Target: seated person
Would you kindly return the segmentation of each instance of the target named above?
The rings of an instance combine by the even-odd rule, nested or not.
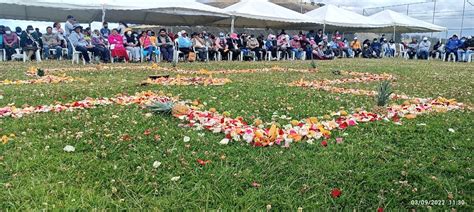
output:
[[[167,34],[166,30],[164,29],[160,29],[159,31],[159,35],[157,38],[157,46],[160,50],[163,56],[163,60],[167,61],[168,62],[172,62],[173,60],[174,45],[173,41]]]
[[[278,37],[277,42],[278,51],[282,52],[282,56],[280,57],[284,58],[285,57],[285,53],[288,57],[288,59],[291,55],[291,51],[292,52],[289,42],[289,36],[285,33],[283,34],[282,34]]]
[[[468,62],[471,55],[472,54],[474,53],[474,40],[472,36],[465,38],[465,39],[463,42],[461,38],[462,44],[458,51],[458,55],[459,61],[466,62]]]
[[[277,45],[276,36],[272,34],[269,34],[266,41],[265,42],[265,47],[266,51],[270,51],[271,53],[271,57],[272,59],[276,59],[277,55]]]
[[[47,27],[46,34],[45,33],[42,37],[44,58],[48,59],[50,55],[50,49],[55,49],[55,54],[56,52],[55,58],[59,60],[62,56],[62,50],[61,41],[58,35],[53,33],[53,31],[52,27]]]
[[[11,57],[14,53],[15,55],[15,49],[19,47],[19,40],[17,34],[11,31],[12,30],[8,27],[5,27],[5,35],[4,33],[2,37],[3,39],[3,48],[5,49],[6,55],[6,60],[10,60],[13,58]]]
[[[395,57],[396,47],[395,43],[392,39],[389,41],[389,45],[390,55],[391,57]]]
[[[390,45],[387,39],[385,37],[382,42],[382,46],[383,56],[386,57],[391,57],[391,52]]]
[[[214,47],[216,51],[220,52],[221,56],[222,56],[222,60],[226,60],[228,59],[228,55],[229,49],[227,48],[225,34],[221,32],[219,33],[219,37],[216,37],[214,40]]]
[[[456,34],[455,34],[450,38],[449,38],[445,46],[445,60],[447,61],[450,54],[453,53],[454,53],[455,57],[455,60],[458,61],[459,59],[457,53],[457,51],[461,45],[461,43]]]
[[[425,38],[424,36],[422,43],[421,41],[418,45],[418,58],[421,59],[428,59],[429,55],[429,51],[431,47],[431,43],[426,36]]]
[[[94,46],[89,43],[84,39],[84,35],[81,32],[82,28],[83,27],[78,24],[77,24],[73,27],[74,29],[69,36],[69,41],[70,39],[71,44],[76,50],[77,51],[81,52],[84,59],[86,63],[90,64],[91,62],[88,52],[93,52],[96,56],[99,55],[104,62],[108,62],[110,58],[108,50],[101,49]]]
[[[324,52],[324,56],[326,59],[331,60],[335,58],[336,54],[334,53],[332,48],[330,48],[329,44],[328,44],[326,49],[322,52]]]
[[[263,50],[260,47],[259,41],[254,37],[256,36],[252,34],[247,42],[247,49],[249,49],[249,51],[254,52],[254,54],[257,60],[261,60],[262,58],[261,51]]]
[[[195,52],[196,51],[197,53],[199,58],[197,58],[203,62],[207,60],[207,55],[208,51],[206,47],[206,43],[201,33],[193,33],[191,37],[192,37],[192,46]]]
[[[374,38],[372,44],[370,46],[373,52],[374,59],[375,58],[380,58],[381,56],[382,46],[380,42],[379,43],[378,39]]]
[[[152,34],[150,30],[146,31],[143,31],[139,40],[140,42],[140,44],[143,49],[144,53],[146,53],[145,57],[149,57],[147,59],[148,62],[153,61],[153,54],[154,54],[156,49],[157,49],[155,45],[156,45],[156,41],[154,44],[152,41]]]
[[[107,54],[103,56],[109,59],[104,61],[105,62],[109,62],[109,61],[110,57],[110,53],[105,43],[103,38],[100,33],[100,31],[96,29],[91,35],[91,44],[100,50],[98,51],[102,53],[103,54]]]
[[[408,45],[407,53],[409,57],[409,59],[413,59],[414,57],[417,53],[418,49],[418,45],[417,40],[416,38],[412,38],[412,40]]]
[[[357,37],[354,37],[354,39],[350,44],[350,48],[351,46],[353,53],[354,51],[354,57],[359,57],[359,56],[362,51],[361,45],[360,42],[359,42]]]
[[[186,31],[182,30],[179,34],[178,32],[178,47],[179,51],[181,51],[187,59],[187,55],[188,56],[190,51],[192,51],[192,46],[193,44],[191,40],[188,36]]]
[[[111,54],[112,57],[115,58],[120,59],[124,58],[126,62],[127,61],[130,61],[128,54],[124,45],[124,36],[123,36],[119,34],[117,29],[114,28],[108,36],[108,42],[110,46]]]
[[[430,56],[434,59],[436,59],[436,56],[438,56],[437,60],[438,59],[441,59],[441,54],[442,56],[444,46],[443,45],[441,41],[442,40],[438,40],[438,41],[433,47],[432,51],[430,52]]]
[[[363,58],[374,58],[374,56],[372,48],[370,46],[370,42],[363,44],[362,55]]]
[[[140,44],[138,36],[138,34],[131,29],[129,28],[125,28],[123,33],[120,35],[125,35],[125,40],[124,45],[126,49],[127,50],[131,53],[131,57],[130,60],[135,62],[139,62],[141,59],[141,51]],[[122,31],[118,29],[117,29],[118,32]]]
[[[235,33],[231,33],[228,39],[226,44],[228,49],[232,52],[232,60],[237,60],[241,52],[241,51],[238,44],[238,35]]]
[[[30,61],[37,50],[42,46],[42,42],[40,37],[38,34],[31,25],[29,27],[28,25],[26,31],[22,32],[21,36],[20,37],[20,46],[25,53],[26,55],[26,60]],[[37,60],[41,58],[36,58]]]
[[[297,35],[296,34],[290,42],[290,45],[293,52],[294,52],[296,60],[297,59],[301,59],[303,55],[303,51],[304,53],[305,51],[302,47],[302,45],[300,37]]]

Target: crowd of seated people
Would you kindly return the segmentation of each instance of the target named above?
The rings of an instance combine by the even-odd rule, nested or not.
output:
[[[226,34],[222,32],[216,35],[205,32],[194,32],[190,34],[183,30],[175,34],[164,29],[160,29],[157,33],[151,30],[144,30],[138,31],[128,27],[126,23],[121,22],[117,28],[110,29],[105,21],[101,29],[92,30],[88,27],[84,28],[76,22],[73,16],[68,16],[63,29],[61,23],[57,22],[46,28],[46,32],[42,34],[39,29],[29,26],[24,30],[17,26],[14,31],[10,27],[0,26],[0,52],[4,53],[4,60],[13,60],[13,56],[22,52],[26,60],[35,59],[39,55],[44,59],[72,59],[73,55],[79,54],[86,63],[122,61],[128,62],[157,61],[171,62],[177,59],[192,61],[231,60],[256,60],[305,59],[328,60],[345,57],[349,58],[353,57],[372,58],[393,57],[401,55],[408,59],[424,59],[435,58],[459,61],[469,61],[474,50],[474,41],[472,37],[463,37],[459,39],[455,34],[444,44],[439,40],[433,47],[426,36],[419,43],[415,37],[408,43],[401,42],[398,49],[393,39],[389,40],[383,35],[372,40],[366,39],[361,43],[357,36],[350,41],[337,30],[329,35],[320,30],[316,31],[311,30],[307,33],[300,32],[294,35],[288,35],[284,29],[279,34],[259,35],[243,33],[232,33]]]

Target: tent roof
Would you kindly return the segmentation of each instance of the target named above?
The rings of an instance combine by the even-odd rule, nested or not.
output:
[[[106,9],[106,21],[113,22],[125,21],[125,22],[145,24],[180,25],[191,25],[208,24],[230,16],[221,9],[200,3],[193,0],[175,0],[172,5],[166,0],[83,0],[79,1],[55,0],[0,0],[0,18],[13,19],[43,21],[64,21],[67,15],[72,15],[80,22],[102,21],[102,10]]]
[[[371,19],[383,24],[390,25],[390,27],[379,30],[382,31],[393,31],[393,27],[396,27],[396,31],[399,32],[409,33],[414,32],[434,32],[445,31],[447,28],[440,26],[436,25],[417,19],[408,16],[391,10],[385,10],[368,17]]]
[[[298,27],[303,24],[316,24],[309,17],[305,15],[286,8],[270,2],[267,0],[244,0],[223,9],[224,11],[235,17],[235,27],[252,27],[259,28],[282,27]],[[217,25],[222,25],[229,26],[232,22],[229,20],[220,21],[215,23]],[[298,25],[294,24],[298,22]]]
[[[367,17],[345,9],[329,4],[311,11],[304,14],[311,17],[314,21],[325,24],[331,26],[341,27],[360,28],[370,28],[388,26],[384,24],[372,21],[371,19]]]

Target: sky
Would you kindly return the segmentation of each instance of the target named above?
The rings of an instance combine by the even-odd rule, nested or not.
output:
[[[407,14],[407,5],[402,6],[388,7],[390,5],[396,5],[410,3],[424,2],[425,3],[410,5],[408,8],[408,15],[415,18],[432,23],[434,5],[433,0],[313,0],[317,3],[333,4],[356,12],[361,14],[370,15],[378,12],[382,10],[382,8],[373,8],[376,7],[382,7],[406,14]],[[464,0],[436,0],[436,11],[434,24],[440,25],[448,28],[448,33],[434,33],[434,36],[443,37],[449,36],[455,33],[459,35],[461,26],[461,20]],[[464,25],[463,36],[474,35],[474,0],[466,0]],[[46,22],[36,22],[28,21],[8,20],[0,19],[0,25],[6,25],[12,27],[19,26],[25,29],[28,24],[40,28],[41,31],[45,31],[46,27],[52,25],[52,23]],[[101,23],[92,23],[92,28],[97,29],[101,27]],[[109,24],[112,28],[118,26],[115,24]],[[312,0],[304,0],[303,1],[309,2]],[[292,0],[298,2],[301,0]]]

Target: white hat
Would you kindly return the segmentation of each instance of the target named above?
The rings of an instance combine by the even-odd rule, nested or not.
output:
[[[354,40],[357,40],[358,39],[357,35],[355,38],[354,36]]]
[[[424,37],[423,40],[428,40],[428,38],[426,37]]]

